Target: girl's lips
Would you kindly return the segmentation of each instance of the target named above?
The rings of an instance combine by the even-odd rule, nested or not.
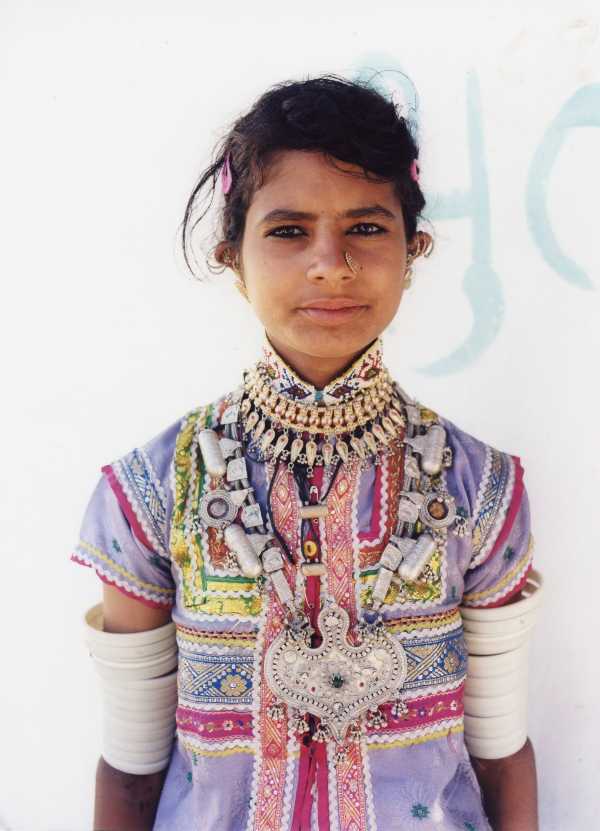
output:
[[[329,308],[307,307],[301,308],[298,310],[310,319],[321,324],[339,324],[344,323],[356,317],[367,309],[368,307],[364,305],[358,305],[354,306],[346,306],[338,308]]]

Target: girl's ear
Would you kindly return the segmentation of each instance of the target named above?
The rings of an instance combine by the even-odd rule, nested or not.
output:
[[[221,241],[216,247],[214,251],[215,259],[220,263],[230,268],[237,273],[239,270],[239,256],[231,244],[226,241]]]

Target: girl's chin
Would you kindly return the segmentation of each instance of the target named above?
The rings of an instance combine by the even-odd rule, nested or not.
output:
[[[327,359],[332,358],[344,358],[358,354],[368,347],[378,336],[378,332],[371,333],[362,328],[357,327],[350,331],[319,329],[313,329],[313,327],[305,327],[300,330],[296,329],[289,337],[276,339],[280,342],[285,341],[290,348],[297,352],[316,358]]]

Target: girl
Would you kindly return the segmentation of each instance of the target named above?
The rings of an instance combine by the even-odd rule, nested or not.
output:
[[[89,644],[105,686],[105,743],[97,774],[95,828],[224,831],[449,829],[533,831],[537,828],[535,764],[524,721],[524,636],[514,621],[529,619],[537,597],[532,587],[529,513],[520,460],[473,437],[407,395],[386,371],[380,337],[397,312],[415,259],[431,252],[432,238],[417,225],[425,203],[420,189],[415,137],[393,103],[368,85],[329,76],[275,86],[236,122],[189,199],[182,232],[187,263],[192,212],[205,188],[221,189],[220,241],[213,252],[216,263],[234,271],[237,288],[265,326],[264,354],[245,371],[238,388],[190,412],[146,444],[105,467],[87,510],[74,559],[95,569],[104,582],[102,606],[87,613]]]

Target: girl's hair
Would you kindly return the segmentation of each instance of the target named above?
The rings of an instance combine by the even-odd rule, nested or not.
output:
[[[189,269],[194,274],[188,255],[192,232],[211,206],[225,159],[229,155],[232,183],[219,213],[218,232],[221,240],[231,243],[231,249],[239,248],[243,237],[246,215],[254,194],[261,186],[269,162],[278,151],[291,150],[321,151],[335,164],[335,159],[362,167],[366,178],[375,173],[375,178],[393,182],[394,192],[402,205],[407,242],[413,238],[425,200],[419,185],[410,175],[411,164],[418,156],[418,147],[409,122],[399,114],[395,104],[366,82],[348,80],[331,74],[312,79],[282,82],[272,87],[261,96],[247,113],[236,120],[229,132],[215,148],[212,164],[204,170],[188,201],[183,221],[182,240],[184,258]],[[208,184],[210,203],[191,226],[191,219],[203,190]],[[208,260],[207,265],[213,273],[221,272],[225,266],[216,266]]]

